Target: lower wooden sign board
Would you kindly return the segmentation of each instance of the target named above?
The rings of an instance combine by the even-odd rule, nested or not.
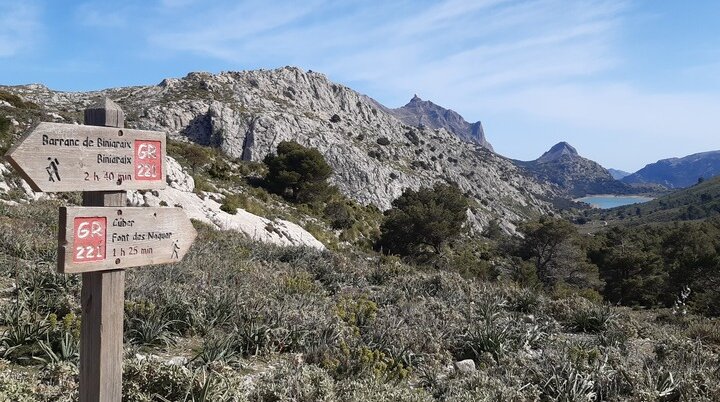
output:
[[[181,260],[189,249],[197,234],[182,208],[156,207],[60,207],[60,213],[58,258],[58,271],[62,273],[81,273],[177,262]]]

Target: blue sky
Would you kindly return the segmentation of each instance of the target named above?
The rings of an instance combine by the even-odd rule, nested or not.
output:
[[[156,84],[166,77],[181,77],[192,71],[220,71],[293,66],[325,73],[329,78],[371,96],[390,107],[402,106],[415,94],[461,113],[469,121],[482,120],[488,137],[498,153],[518,159],[534,159],[558,141],[568,141],[582,154],[607,166],[632,171],[658,159],[720,148],[720,1],[591,0],[363,1],[271,1],[127,0],[120,2],[0,0],[0,84],[42,83],[56,90],[80,91],[119,86]]]

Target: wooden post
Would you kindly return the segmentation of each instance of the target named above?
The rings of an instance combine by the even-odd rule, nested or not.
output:
[[[125,270],[105,271],[83,273],[81,297],[82,313],[82,323],[80,347],[80,402],[120,402],[122,393],[123,326]],[[124,128],[124,114],[120,107],[106,98],[99,103],[85,110],[85,125],[91,125]],[[126,206],[126,191],[113,191],[111,192],[83,192],[83,206]]]

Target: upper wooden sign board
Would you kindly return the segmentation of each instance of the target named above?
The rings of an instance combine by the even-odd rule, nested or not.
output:
[[[119,128],[51,123],[40,123],[36,128],[20,140],[6,155],[9,162],[18,170],[34,191],[45,192],[94,191],[147,190],[165,188],[166,158],[166,138],[164,133],[160,132]]]
[[[77,273],[119,269],[147,265],[152,265],[176,262],[180,261],[193,243],[197,233],[182,208],[160,207],[60,207],[58,259],[58,271],[62,273]]]

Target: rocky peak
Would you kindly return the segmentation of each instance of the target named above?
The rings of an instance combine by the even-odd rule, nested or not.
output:
[[[558,143],[536,160],[536,162],[541,163],[545,163],[558,160],[564,157],[568,158],[579,157],[579,155],[576,149],[566,142],[563,141]]]
[[[607,169],[595,162],[579,155],[576,149],[564,141],[555,145],[536,160],[526,162],[516,161],[518,165],[523,167],[538,180],[557,186],[560,192],[570,198],[580,197],[590,194],[628,194],[639,191],[614,179]]]
[[[444,129],[456,135],[466,141],[476,143],[492,151],[492,147],[485,137],[484,130],[480,121],[471,124],[465,120],[461,115],[452,110],[444,108],[430,101],[422,100],[416,93],[411,100],[404,106],[396,109],[387,109],[388,112],[406,124],[419,127],[424,126],[434,129]]]
[[[251,161],[262,161],[267,154],[274,153],[279,142],[291,140],[319,150],[333,168],[332,182],[344,193],[363,204],[373,204],[384,210],[407,188],[429,187],[438,182],[454,182],[462,191],[479,201],[472,211],[474,224],[481,227],[492,219],[499,218],[510,231],[514,222],[530,214],[549,211],[549,205],[543,201],[551,194],[548,189],[529,178],[507,160],[444,129],[410,126],[401,122],[376,101],[349,88],[330,81],[325,75],[292,67],[271,70],[235,71],[217,74],[193,73],[178,79],[166,79],[160,85],[110,89],[89,93],[63,92],[25,87],[0,87],[41,105],[44,114],[59,113],[71,119],[95,98],[105,96],[117,101],[125,110],[127,127],[163,131],[170,137],[181,138],[218,149],[231,157]]]

